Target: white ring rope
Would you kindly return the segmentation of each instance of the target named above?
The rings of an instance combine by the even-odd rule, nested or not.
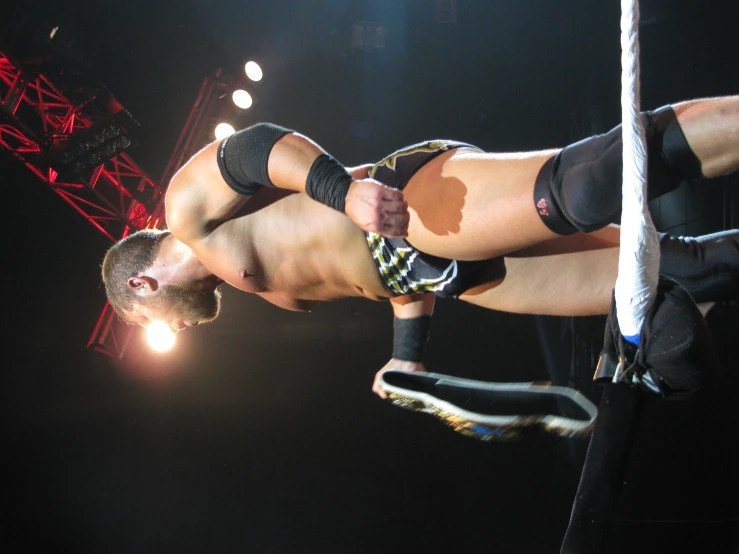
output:
[[[620,248],[618,272],[615,288],[618,323],[623,337],[633,337],[639,335],[649,309],[654,301],[659,275],[660,252],[658,236],[648,209],[647,196],[647,151],[644,127],[640,118],[639,78],[639,48],[638,37],[639,7],[638,0],[622,0],[621,30],[622,70],[622,92],[621,96],[623,145],[623,199],[620,235]]]

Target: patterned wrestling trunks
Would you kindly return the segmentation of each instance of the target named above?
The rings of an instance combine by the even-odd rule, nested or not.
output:
[[[438,263],[430,262],[428,255],[423,255],[403,239],[390,239],[374,233],[367,233],[367,241],[374,259],[382,277],[387,286],[397,295],[405,295],[426,292],[435,292],[443,297],[449,295],[448,289],[457,277],[459,269],[457,261],[440,258],[436,258]]]
[[[478,284],[496,279],[505,274],[502,259],[464,262],[433,256],[419,251],[405,239],[391,239],[375,233],[366,233],[367,242],[376,265],[385,283],[393,293],[400,296],[417,293],[432,292],[441,297],[455,297]],[[475,147],[469,144],[446,140],[434,140],[413,145],[397,151],[376,164],[369,170],[369,177],[377,180],[389,187],[403,190],[414,174],[424,165],[437,156],[449,150],[461,147]]]

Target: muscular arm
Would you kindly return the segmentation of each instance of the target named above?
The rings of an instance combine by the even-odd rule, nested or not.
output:
[[[355,180],[359,180],[368,179],[369,171],[374,164],[366,164],[350,168],[346,169]]]
[[[393,309],[394,317],[401,319],[409,319],[424,316],[432,316],[435,303],[435,295],[432,293],[423,293],[421,294],[410,295],[390,298],[390,301]]]
[[[216,141],[207,146],[190,159],[174,176],[167,191],[165,200],[168,226],[181,241],[186,242],[204,238],[219,225],[235,216],[251,196],[235,191],[225,180],[218,165],[217,158],[220,141]],[[305,193],[305,183],[312,164],[324,151],[309,139],[295,133],[289,133],[278,140],[270,152],[267,165],[269,178],[276,187]]]
[[[310,139],[295,132],[288,132],[272,144],[268,153],[262,144],[251,145],[242,138],[248,135],[240,135],[219,152],[221,140],[210,144],[188,161],[173,178],[166,195],[167,225],[179,239],[186,243],[202,240],[221,224],[235,216],[253,192],[261,186],[272,186],[305,194],[308,182],[319,183],[334,183],[330,175],[342,174],[350,183],[345,193],[345,213],[364,230],[376,232],[389,236],[403,236],[407,233],[408,213],[402,192],[385,187],[374,181],[366,178],[365,166],[356,169],[356,173],[349,176],[333,161],[335,172],[311,173],[315,161],[329,159],[324,150]],[[262,149],[261,165],[246,159],[254,153],[249,148]],[[219,164],[219,154],[223,168],[229,164],[238,177],[224,174]]]

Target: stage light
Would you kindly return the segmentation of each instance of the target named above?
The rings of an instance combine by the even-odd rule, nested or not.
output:
[[[162,352],[170,350],[173,346],[175,342],[175,334],[173,333],[168,325],[162,322],[154,322],[147,327],[146,333],[148,342],[152,349]]]
[[[105,136],[109,138],[113,138],[119,135],[121,131],[120,127],[116,125],[111,125],[105,128],[102,131]]]
[[[88,157],[85,161],[87,166],[92,167],[96,167],[102,163],[102,157],[100,153],[94,150]]]
[[[91,173],[95,167],[110,160],[122,151],[136,144],[134,139],[128,135],[128,131],[117,121],[108,121],[89,128],[77,130],[68,136],[54,151],[49,154],[49,165],[65,179],[78,177],[87,173]]]
[[[219,123],[215,129],[215,136],[217,140],[223,139],[229,136],[235,132],[235,129],[230,124],[226,123]]]
[[[116,152],[116,146],[113,144],[107,144],[100,149],[100,154],[107,159],[109,159],[113,157]]]
[[[245,90],[240,89],[233,92],[232,97],[234,104],[240,108],[247,109],[251,106],[253,101],[251,95]]]
[[[248,61],[245,66],[245,70],[247,77],[253,81],[259,81],[263,78],[263,73],[261,67],[257,63],[253,61]]]
[[[123,150],[123,149],[128,148],[132,144],[131,140],[127,137],[125,136],[121,136],[116,139],[113,144],[115,148]]]
[[[100,133],[96,133],[91,136],[88,140],[89,145],[94,148],[98,148],[98,147],[102,146],[106,139],[106,135],[101,132]]]

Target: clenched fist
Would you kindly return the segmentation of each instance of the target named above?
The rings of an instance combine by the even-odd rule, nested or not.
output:
[[[409,220],[408,207],[403,195],[402,191],[388,187],[372,179],[361,179],[353,182],[349,187],[345,202],[345,213],[364,231],[376,233],[389,238],[398,238],[407,236]]]

